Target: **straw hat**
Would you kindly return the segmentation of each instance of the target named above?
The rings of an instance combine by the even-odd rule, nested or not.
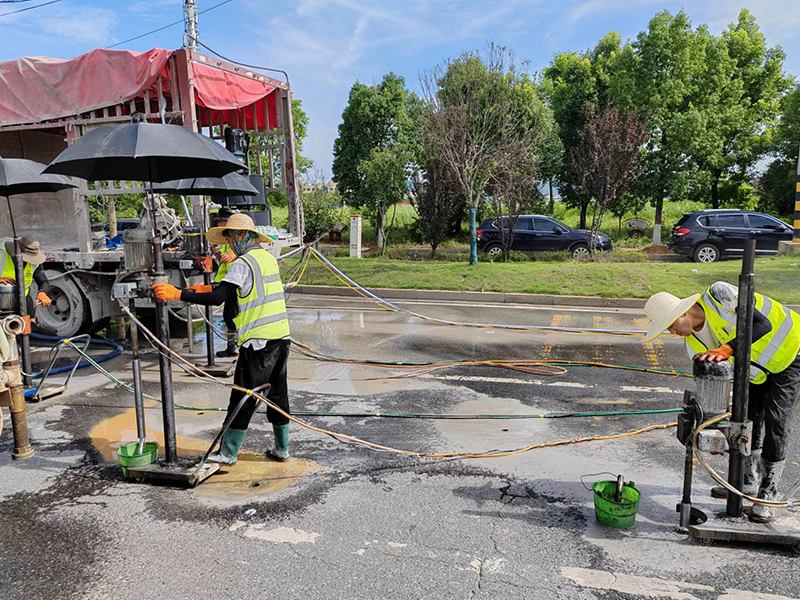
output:
[[[232,214],[224,227],[213,227],[208,230],[206,236],[210,244],[220,245],[228,243],[222,233],[227,230],[248,231],[257,234],[259,243],[269,243],[273,241],[270,238],[255,229],[255,224],[250,216],[243,214]]]
[[[667,292],[659,292],[649,298],[645,306],[645,313],[650,321],[650,327],[644,339],[645,342],[652,341],[679,318],[687,312],[697,301],[702,294],[697,293],[683,299],[681,299]]]
[[[19,240],[22,260],[33,265],[38,265],[46,261],[46,257],[41,251],[39,242],[29,237],[25,236]],[[9,255],[13,256],[14,252],[14,245],[13,241],[7,241],[5,244],[5,248]]]

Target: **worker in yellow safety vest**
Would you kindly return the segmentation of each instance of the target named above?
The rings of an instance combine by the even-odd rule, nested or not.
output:
[[[223,319],[226,325],[228,335],[226,348],[215,353],[219,357],[238,357],[238,346],[236,338],[236,331],[235,318],[238,313],[238,303],[235,295],[231,295],[225,302],[223,308]],[[236,259],[236,255],[228,244],[223,244],[215,248],[214,254],[218,262],[218,267],[214,279],[215,284],[221,283],[227,274],[231,263]],[[216,215],[213,223],[215,227],[225,227],[229,217],[239,212],[223,206]]]
[[[756,293],[752,337],[748,418],[753,421],[752,453],[745,461],[743,492],[770,501],[777,499],[778,487],[785,465],[789,440],[789,423],[800,392],[800,315],[771,298]],[[737,288],[725,282],[713,283],[704,293],[681,299],[666,292],[659,292],[646,301],[645,310],[651,324],[644,341],[650,341],[666,330],[673,334],[684,337],[686,350],[693,360],[716,361],[731,360],[737,343],[736,332]],[[771,522],[776,516],[772,508],[756,504],[751,509],[750,517],[752,521]],[[711,492],[722,497],[724,488],[715,488]]]
[[[243,214],[233,214],[224,225],[210,228],[206,236],[211,244],[228,244],[238,257],[230,265],[228,272],[217,287],[199,285],[182,290],[166,283],[153,284],[153,288],[158,299],[165,301],[179,300],[204,305],[219,305],[232,295],[236,297],[239,313],[235,319],[238,337],[239,353],[234,378],[235,385],[251,390],[270,383],[267,399],[286,413],[290,411],[288,396],[287,366],[290,343],[289,338],[289,325],[278,264],[275,258],[262,247],[260,243],[272,243],[269,238],[256,230],[252,218]],[[212,454],[208,460],[225,464],[235,464],[238,453],[243,443],[246,431],[257,404],[256,398],[251,397],[242,408],[222,438],[219,451]],[[289,437],[288,417],[269,406],[266,415],[273,426],[276,445],[266,453],[268,457],[282,462],[289,459],[288,441]],[[232,390],[227,411],[232,411],[243,397],[243,392]]]
[[[39,289],[36,299],[36,303],[46,307],[50,306],[51,300],[44,290],[49,285],[42,269],[36,268],[47,259],[41,251],[39,242],[27,237],[21,237],[20,242],[21,255],[24,265],[23,272],[24,276],[25,296],[29,295],[32,284],[35,280]],[[14,252],[14,241],[8,241],[0,249],[0,283],[16,285],[16,272],[13,258]]]

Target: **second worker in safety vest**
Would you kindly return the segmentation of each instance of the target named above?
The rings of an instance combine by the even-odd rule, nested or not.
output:
[[[240,387],[252,390],[267,383],[271,385],[266,398],[289,414],[287,375],[287,364],[290,345],[289,326],[279,269],[276,259],[259,244],[272,241],[256,230],[252,218],[243,214],[233,214],[224,226],[210,228],[206,236],[211,244],[228,244],[238,256],[216,289],[200,285],[181,290],[167,283],[153,284],[156,297],[163,301],[177,300],[205,305],[221,305],[232,295],[236,296],[240,312],[235,318],[240,350],[233,381]],[[243,442],[248,425],[258,403],[257,398],[250,398],[242,408],[222,438],[219,451],[212,454],[207,460],[227,464],[234,464]],[[273,427],[275,445],[266,455],[275,460],[288,461],[289,418],[269,406],[266,414]],[[243,392],[232,390],[227,411],[232,412],[243,396]]]
[[[752,336],[748,419],[753,421],[752,453],[746,458],[742,492],[769,501],[777,499],[779,482],[784,469],[789,441],[789,422],[800,393],[800,315],[774,300],[756,293]],[[737,287],[724,282],[715,282],[703,293],[680,299],[666,292],[657,293],[646,302],[645,311],[651,322],[645,341],[652,340],[665,330],[685,338],[686,351],[693,360],[719,361],[732,359],[737,341],[736,332]],[[775,514],[772,508],[757,504],[752,507],[750,516],[753,521],[768,522],[774,520]]]

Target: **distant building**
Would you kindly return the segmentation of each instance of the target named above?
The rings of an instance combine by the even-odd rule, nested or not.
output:
[[[303,183],[301,189],[303,194],[312,194],[318,192],[320,192],[324,195],[336,192],[338,188],[336,182],[329,181],[322,183]]]

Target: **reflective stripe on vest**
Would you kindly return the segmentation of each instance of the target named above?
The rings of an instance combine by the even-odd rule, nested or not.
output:
[[[800,349],[800,316],[770,298],[755,293],[755,306],[770,322],[772,330],[751,345],[751,357],[750,379],[752,383],[759,384],[765,382],[767,374],[780,372],[787,368],[796,358]],[[736,315],[723,307],[711,294],[709,288],[698,302],[703,309],[712,332],[721,344],[725,344],[736,337]],[[687,337],[687,347],[689,342]]]
[[[16,274],[14,262],[12,258],[4,248],[0,248],[0,277],[11,279],[16,281]],[[33,266],[29,263],[24,263],[23,273],[24,272],[25,293],[26,297],[29,294],[31,285],[33,281]]]
[[[277,262],[265,249],[255,249],[240,257],[247,263],[253,276],[253,285],[247,296],[241,297],[241,288],[237,294],[240,313],[234,319],[237,326],[238,340],[240,345],[252,338],[263,339],[279,339],[289,335],[289,326],[285,303],[285,299]]]
[[[215,283],[218,283],[222,281],[229,270],[230,266],[230,263],[224,263],[220,261],[217,272],[214,279]],[[225,253],[231,253],[232,251],[229,245],[225,244],[220,247],[220,254]]]

